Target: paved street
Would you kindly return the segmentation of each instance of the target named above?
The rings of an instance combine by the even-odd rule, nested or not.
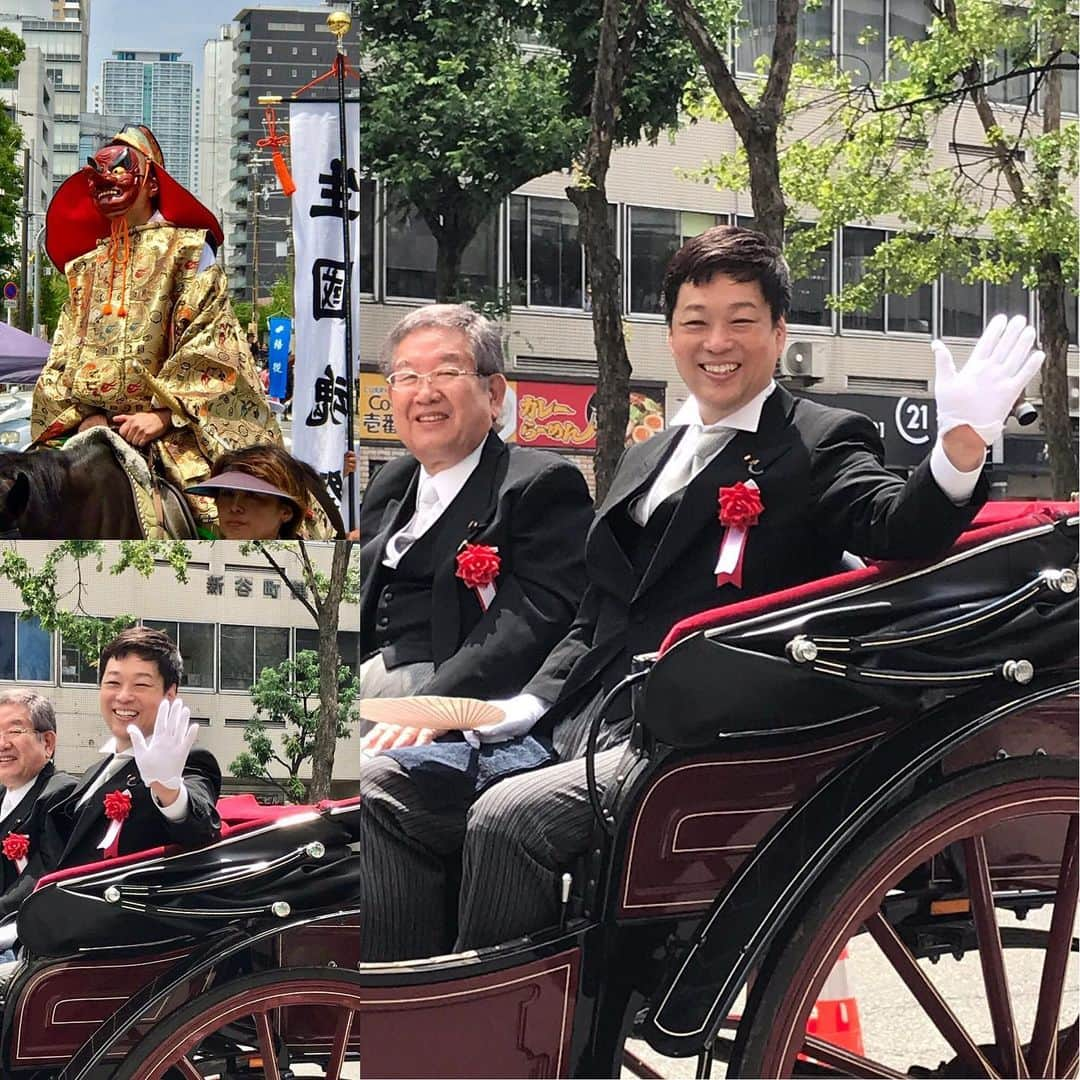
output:
[[[881,953],[866,934],[851,944],[848,966],[848,980],[857,1001],[865,1050],[869,1057],[904,1073],[914,1063],[935,1068],[942,1060],[951,1060],[954,1054],[921,1011]],[[979,1043],[991,1042],[991,1029],[977,953],[968,953],[960,962],[948,958],[935,965],[922,963],[938,990]],[[1031,1036],[1043,954],[1034,950],[1010,949],[1006,951],[1006,965],[1013,996],[1014,1011],[1024,1042]],[[666,1078],[693,1078],[695,1059],[665,1059],[653,1053],[644,1043],[635,1042],[632,1049]],[[1063,1027],[1076,1016],[1080,1002],[1080,966],[1075,952],[1070,959],[1066,998],[1062,1008]],[[1049,926],[1049,911],[1032,913],[1021,926],[1045,928]],[[726,1076],[723,1063],[716,1062],[713,1077]],[[623,1077],[635,1075],[624,1069]]]

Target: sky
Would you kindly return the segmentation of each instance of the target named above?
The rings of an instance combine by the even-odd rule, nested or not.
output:
[[[90,89],[100,81],[101,62],[118,49],[131,50],[180,51],[183,59],[194,62],[196,86],[201,82],[203,45],[206,40],[217,37],[219,26],[229,22],[243,7],[284,6],[292,0],[262,3],[257,0],[153,0],[90,0],[88,107],[93,108]],[[317,8],[321,6],[316,0],[301,0],[294,6]]]

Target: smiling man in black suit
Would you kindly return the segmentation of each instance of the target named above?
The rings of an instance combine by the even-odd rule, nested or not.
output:
[[[222,788],[220,768],[210,752],[192,747],[199,730],[177,693],[182,674],[182,662],[176,646],[163,632],[139,625],[122,632],[102,650],[99,661],[99,706],[110,736],[99,750],[105,760],[87,770],[67,798],[52,807],[47,816],[49,852],[47,870],[56,870],[166,845],[193,847],[211,842],[220,836],[220,819],[214,806]]]
[[[76,785],[75,778],[56,770],[53,760],[56,749],[56,721],[52,703],[37,693],[12,690],[0,694],[0,818],[0,919],[17,912],[22,900],[31,892],[42,869],[42,839],[46,814],[52,805],[66,797]]]
[[[686,242],[669,263],[664,286],[670,350],[692,396],[667,431],[627,451],[591,528],[585,556],[588,582],[573,626],[517,697],[503,704],[507,720],[478,734],[484,745],[548,736],[560,757],[559,764],[502,780],[476,800],[466,814],[444,816],[439,850],[464,844],[456,948],[491,946],[558,922],[560,875],[588,846],[593,823],[583,758],[588,728],[606,694],[629,673],[633,655],[657,649],[671,625],[691,614],[836,572],[845,551],[876,558],[930,559],[948,548],[987,497],[982,465],[1014,402],[1043,362],[1024,319],[994,319],[959,373],[943,344],[934,342],[939,441],[906,482],[884,469],[882,444],[870,419],[793,397],[772,378],[784,345],[792,284],[782,254],[757,231],[721,225]],[[429,841],[406,834],[400,809],[361,806],[366,831],[360,847],[372,870],[361,880],[368,921],[362,943],[366,960],[413,958],[451,946],[441,923],[442,883]],[[601,788],[615,779],[631,724],[629,696],[623,693],[605,713],[595,766]]]

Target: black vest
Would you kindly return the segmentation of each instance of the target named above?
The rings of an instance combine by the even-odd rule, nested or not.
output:
[[[432,584],[436,568],[445,555],[444,537],[448,515],[444,513],[426,533],[413,543],[394,570],[378,563],[376,585],[378,597],[372,628],[362,628],[365,652],[376,651],[381,653],[385,667],[389,670],[407,663],[433,662],[431,634]]]

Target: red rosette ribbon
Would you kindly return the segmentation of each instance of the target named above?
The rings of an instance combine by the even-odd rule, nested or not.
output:
[[[473,589],[476,593],[482,608],[486,611],[495,597],[494,582],[500,572],[501,562],[497,547],[481,544],[463,543],[457,555],[455,575],[469,588]]]
[[[104,797],[104,810],[106,817],[110,820],[110,824],[102,840],[98,846],[104,853],[104,858],[115,858],[118,854],[118,843],[122,825],[131,813],[132,807],[132,798],[131,793],[125,790],[108,792]]]
[[[750,480],[719,489],[718,496],[719,509],[718,517],[725,530],[720,547],[715,571],[718,588],[729,583],[741,589],[744,556],[749,529],[757,524],[764,507],[756,481]]]
[[[19,833],[9,833],[4,839],[1,847],[4,856],[15,863],[20,873],[25,868],[30,846],[29,835]]]

